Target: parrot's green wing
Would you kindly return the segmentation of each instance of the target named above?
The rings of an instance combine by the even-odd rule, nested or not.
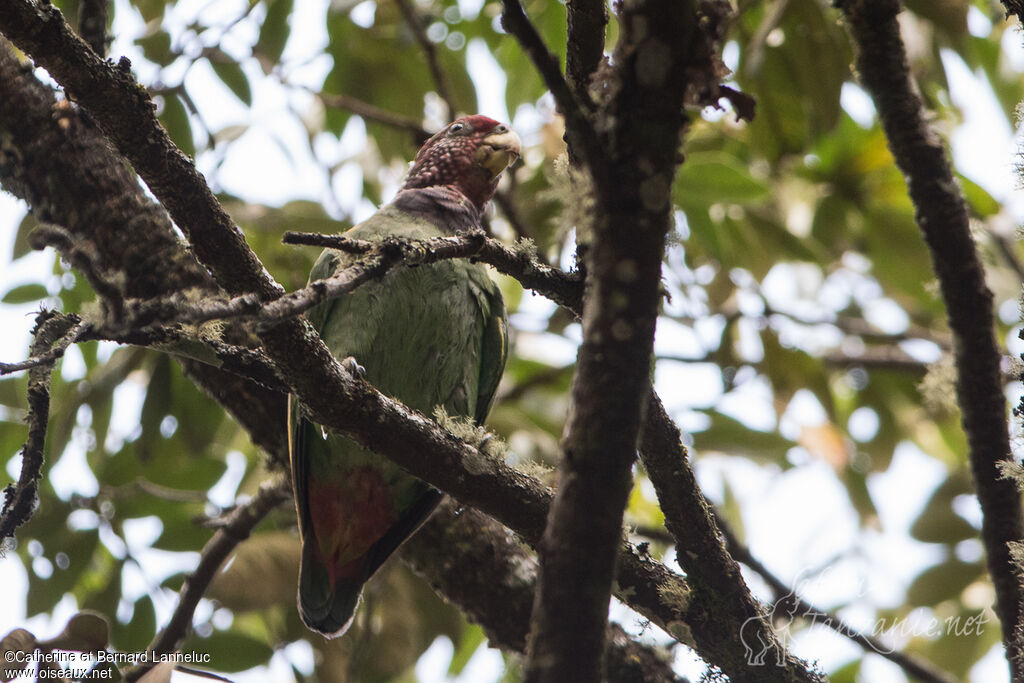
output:
[[[479,285],[481,294],[485,299],[480,309],[487,312],[485,325],[481,341],[480,360],[480,370],[478,396],[473,417],[478,426],[483,424],[493,403],[497,389],[503,373],[508,349],[508,330],[506,313],[503,299],[499,289],[482,267],[474,271],[474,276],[480,278]]]

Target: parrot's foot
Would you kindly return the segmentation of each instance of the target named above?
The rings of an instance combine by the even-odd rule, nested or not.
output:
[[[362,380],[365,380],[366,376],[366,371],[365,367],[359,364],[354,357],[348,356],[341,361],[341,366],[355,378]]]

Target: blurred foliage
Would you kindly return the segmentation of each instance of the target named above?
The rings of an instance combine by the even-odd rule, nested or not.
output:
[[[902,601],[876,602],[869,591],[827,605],[868,607],[881,623],[896,624],[914,615],[966,624],[992,601],[968,505],[971,487],[958,413],[923,395],[953,392],[931,367],[952,345],[929,261],[906,192],[866,98],[853,82],[850,38],[827,0],[740,0],[725,52],[736,87],[758,98],[757,118],[740,124],[730,112],[694,111],[674,196],[678,229],[665,260],[666,301],[659,336],[656,376],[671,411],[691,430],[697,461],[724,459],[740,473],[754,467],[771,482],[796,468],[825,467],[858,524],[843,546],[846,559],[859,557],[881,524],[874,477],[889,470],[898,448],[915,447],[943,475],[910,526],[903,543],[931,551],[935,561],[902,586]],[[407,131],[325,104],[315,93],[347,95],[436,129],[446,112],[415,34],[393,0],[306,3],[272,0],[212,4],[132,0],[114,5],[115,53],[128,52],[139,75],[158,95],[160,118],[180,147],[195,158],[273,276],[291,290],[302,285],[317,250],[280,245],[283,230],[340,231],[392,194],[419,142]],[[176,364],[155,351],[91,343],[72,349],[54,379],[47,472],[37,513],[20,532],[16,552],[28,572],[27,616],[89,609],[109,619],[112,646],[128,652],[142,649],[166,619],[186,570],[213,531],[202,524],[253,490],[266,475],[260,455],[235,423],[184,377]],[[485,645],[484,635],[398,564],[372,583],[351,635],[329,643],[302,628],[294,606],[297,543],[291,511],[280,509],[261,524],[203,600],[187,650],[212,653],[211,669],[233,673],[266,663],[277,652],[301,680],[410,681],[414,663],[439,635],[454,643],[453,676]],[[454,108],[471,113],[498,94],[525,141],[524,160],[501,189],[513,211],[493,211],[491,227],[502,238],[534,237],[543,258],[566,266],[573,251],[569,183],[554,162],[563,151],[561,125],[528,58],[499,28],[500,2],[412,1],[435,46]],[[489,425],[507,441],[518,466],[555,465],[580,327],[562,312],[500,277],[512,315],[512,354]],[[1020,42],[997,3],[986,0],[907,0],[902,21],[915,76],[939,131],[948,136],[963,119],[949,91],[948,65],[959,60],[993,92],[1008,126],[1024,93],[1020,64],[1005,53]],[[1020,250],[1007,228],[1014,219],[976,180],[960,175],[1000,312],[1020,295]],[[998,625],[992,619],[966,628],[912,635],[909,648],[961,677],[998,642]],[[247,170],[320,179],[292,190],[290,200],[270,205],[227,173],[232,155],[268,141],[286,156],[288,168]],[[4,307],[39,302],[77,312],[94,298],[85,281],[58,260],[51,271],[0,294]],[[13,473],[24,436],[25,376],[0,378],[0,452]],[[553,0],[530,0],[525,7],[554,53],[565,59],[565,6]],[[627,517],[638,528],[658,527],[664,519],[641,471]],[[737,530],[745,529],[741,474],[725,477],[716,501]],[[34,219],[27,217],[16,230],[11,259],[23,259]],[[862,680],[860,657],[829,672],[836,681]],[[717,379],[693,394],[693,370],[710,368]],[[316,673],[289,648],[299,640],[315,653]],[[226,125],[207,123],[220,108],[242,112]],[[1000,323],[999,339],[1013,339],[1017,315]],[[519,680],[517,660],[509,656],[503,680]],[[77,2],[55,2],[73,17]],[[651,552],[673,554],[656,539]]]

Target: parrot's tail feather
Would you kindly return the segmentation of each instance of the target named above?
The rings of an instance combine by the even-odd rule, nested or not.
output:
[[[298,596],[299,611],[303,621],[310,629],[320,633],[328,638],[338,637],[344,634],[352,624],[364,581],[356,579],[338,579],[332,583],[331,578],[325,567],[307,554],[305,547],[300,569]]]

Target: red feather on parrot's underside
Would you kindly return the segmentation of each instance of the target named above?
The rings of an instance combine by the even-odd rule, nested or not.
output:
[[[309,483],[309,510],[315,531],[330,530],[332,534],[318,534],[316,544],[321,559],[331,575],[332,582],[336,577],[352,578],[361,572],[365,554],[373,544],[381,538],[396,520],[395,509],[391,488],[381,479],[379,471],[370,466],[363,466],[348,471],[342,481],[311,479]]]

